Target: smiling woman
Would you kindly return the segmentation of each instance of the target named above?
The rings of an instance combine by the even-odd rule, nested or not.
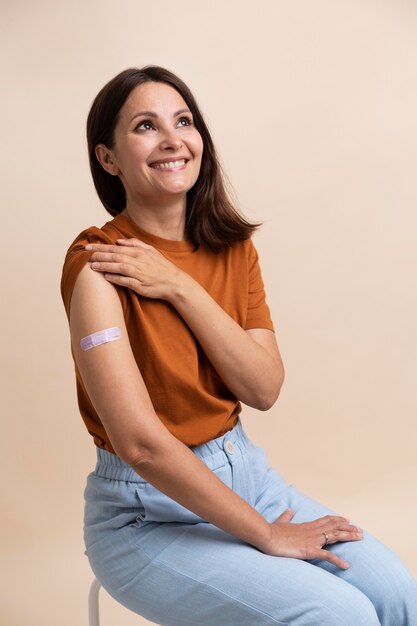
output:
[[[264,289],[258,255],[251,236],[258,224],[250,224],[233,206],[227,195],[212,139],[190,90],[178,77],[161,67],[124,70],[104,86],[93,102],[86,125],[91,169],[98,196],[113,218],[100,228],[93,226],[80,233],[67,251],[62,274],[61,291],[70,327],[80,413],[97,449],[97,464],[86,480],[84,529],[85,553],[97,578],[116,600],[155,623],[176,626],[260,625],[291,624],[298,626],[410,626],[417,623],[417,594],[414,580],[399,559],[377,539],[285,482],[281,475],[268,465],[265,452],[248,438],[242,423],[242,402],[264,412],[276,403],[284,378],[284,370]]]
[[[197,245],[202,244],[214,252],[224,250],[234,242],[246,240],[259,225],[250,223],[235,209],[225,189],[222,173],[211,136],[194,97],[185,83],[170,71],[157,66],[149,66],[141,70],[131,69],[123,71],[106,84],[94,100],[87,121],[87,137],[91,171],[97,192],[104,206],[112,216],[124,213],[153,232],[177,238],[183,226],[182,236]],[[158,207],[172,201],[171,193],[177,196],[176,205],[182,213],[182,222],[175,225],[173,232],[160,227]],[[174,165],[179,160],[186,161],[182,166]],[[171,175],[162,177],[161,172]]]

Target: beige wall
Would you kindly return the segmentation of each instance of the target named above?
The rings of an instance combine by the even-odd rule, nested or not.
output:
[[[85,119],[92,99],[106,81],[124,68],[157,62],[177,72],[193,89],[207,119],[226,170],[243,209],[251,219],[265,221],[256,239],[278,340],[286,368],[286,380],[277,405],[266,414],[246,408],[242,416],[248,434],[267,450],[270,462],[301,489],[326,502],[388,543],[417,575],[416,428],[417,297],[416,293],[417,111],[417,6],[410,0],[224,1],[143,2],[136,0],[45,1],[4,0],[1,6],[2,124],[1,176],[3,301],[1,305],[3,410],[2,421],[2,556],[4,575],[0,622],[12,626],[72,626],[86,623],[86,592],[92,576],[81,544],[84,477],[93,469],[95,449],[77,411],[67,323],[58,289],[64,253],[75,235],[90,224],[102,225],[109,218],[95,195],[89,173],[84,136]],[[146,623],[105,597],[103,626]]]

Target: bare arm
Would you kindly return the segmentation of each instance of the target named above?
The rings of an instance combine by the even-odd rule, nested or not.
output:
[[[187,323],[197,338],[208,358],[222,379],[235,396],[248,405],[261,410],[267,410],[276,402],[284,379],[284,368],[273,331],[266,329],[250,329],[245,331],[218,305],[205,289],[190,277],[184,279],[174,291],[170,301]]]
[[[141,476],[161,491],[207,521],[268,554],[310,559],[321,558],[345,569],[346,563],[334,553],[321,549],[324,533],[335,535],[329,542],[356,540],[360,538],[355,527],[351,526],[344,517],[330,516],[303,524],[290,524],[291,512],[287,511],[271,525],[252,507],[219,479],[190,449],[172,435],[155,413],[144,382],[131,350],[120,302],[116,290],[102,275],[93,272],[87,264],[78,276],[72,295],[70,313],[70,329],[75,358],[87,391],[117,454]],[[118,325],[122,332],[121,339],[83,352],[79,345],[81,338],[96,331]]]

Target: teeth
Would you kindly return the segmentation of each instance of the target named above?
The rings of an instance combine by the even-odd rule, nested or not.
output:
[[[185,163],[185,158],[181,160],[163,163],[153,164],[151,167],[158,169],[162,169],[178,167],[183,166]]]

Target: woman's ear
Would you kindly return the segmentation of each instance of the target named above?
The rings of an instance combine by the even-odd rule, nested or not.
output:
[[[118,176],[119,169],[116,162],[112,151],[107,148],[104,144],[96,144],[95,151],[96,157],[99,162],[105,170],[110,174],[114,176]]]

